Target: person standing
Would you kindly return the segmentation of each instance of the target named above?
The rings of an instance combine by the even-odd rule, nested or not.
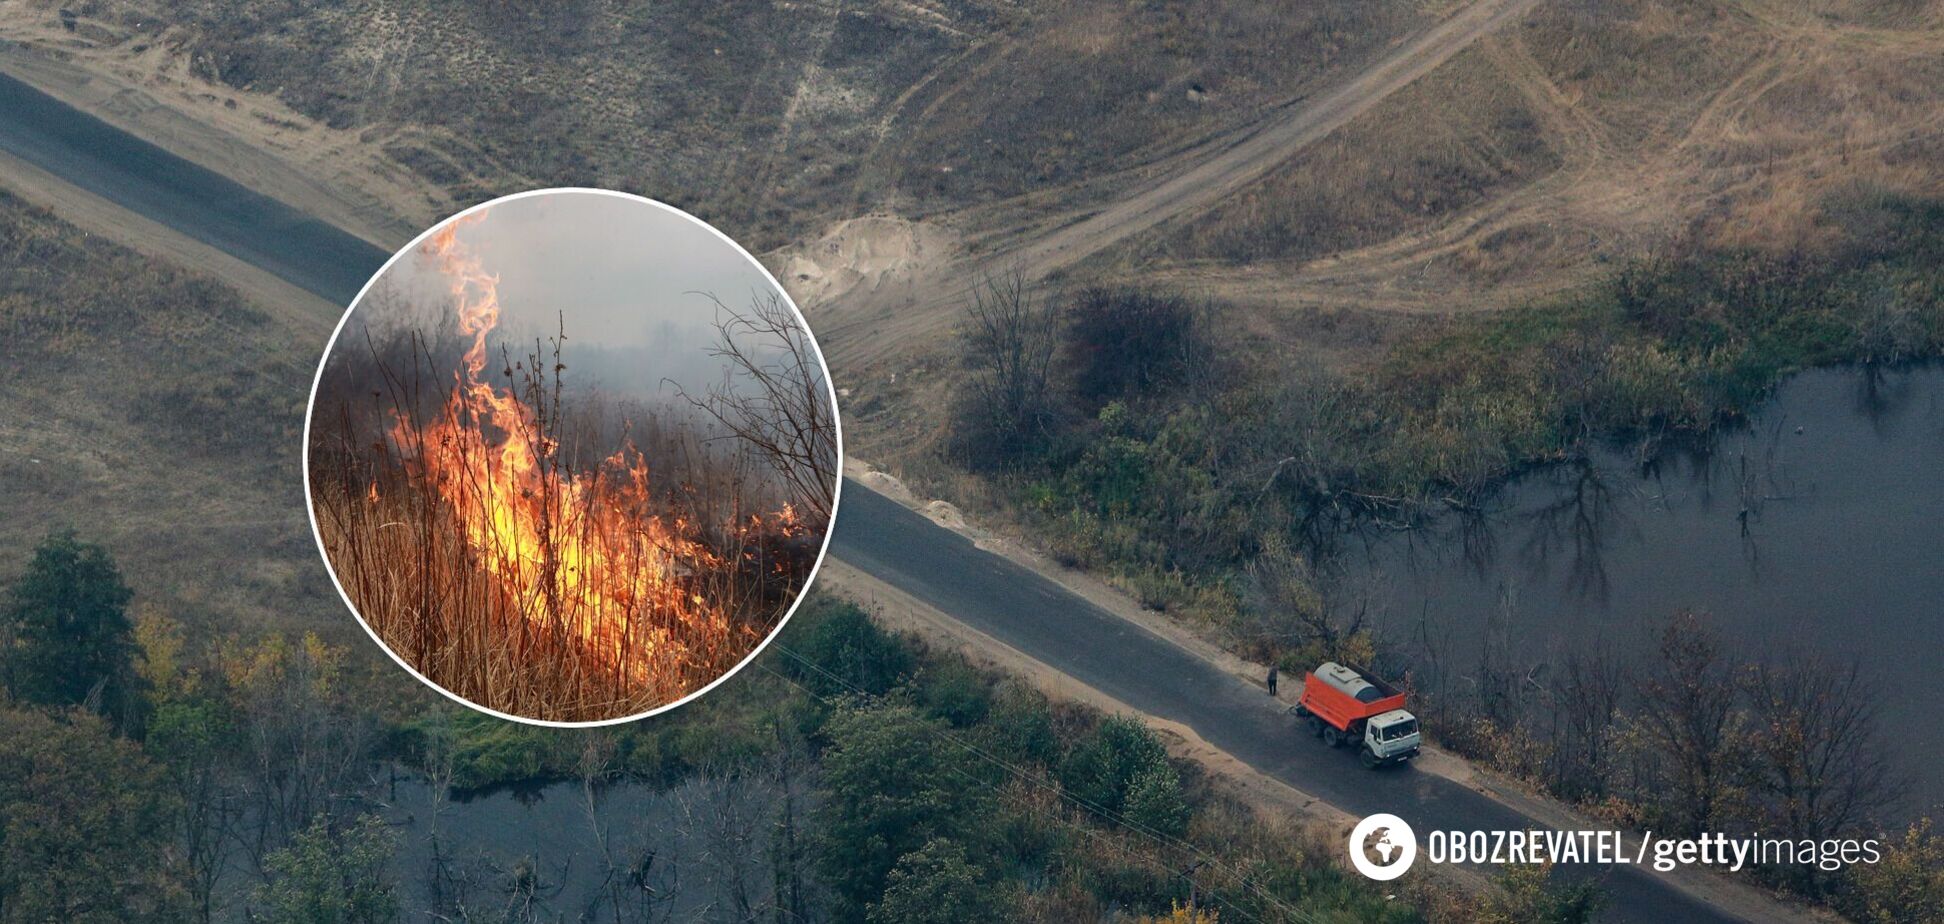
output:
[[[1279,667],[1273,663],[1269,669],[1267,676],[1267,686],[1269,695],[1273,697],[1277,696],[1279,675]]]

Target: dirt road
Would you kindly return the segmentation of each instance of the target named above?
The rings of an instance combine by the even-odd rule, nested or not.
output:
[[[828,305],[818,318],[819,332],[834,367],[857,370],[909,352],[914,342],[928,341],[950,327],[978,280],[988,274],[1018,272],[1030,281],[1042,279],[1165,222],[1191,217],[1210,208],[1231,193],[1258,180],[1307,145],[1312,144],[1431,71],[1479,39],[1513,22],[1540,0],[1479,0],[1408,40],[1327,93],[1292,103],[1265,121],[1191,149],[1161,168],[1164,180],[1142,187],[1103,207],[1041,223],[1055,227],[1050,233],[912,273],[895,285],[868,292],[854,292]]]

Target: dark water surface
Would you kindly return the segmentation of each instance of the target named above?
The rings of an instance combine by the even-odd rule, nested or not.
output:
[[[437,789],[422,780],[401,778],[387,788],[377,808],[398,838],[394,871],[407,908],[432,908],[459,895],[475,911],[531,907],[545,920],[614,920],[618,904],[622,920],[717,920],[733,915],[738,892],[758,901],[768,899],[773,873],[766,859],[770,831],[776,819],[775,792],[765,779],[694,778],[667,790],[630,782],[597,786],[591,792],[577,781],[511,786],[456,798],[439,798]]]
[[[1684,609],[1705,613],[1730,652],[1748,655],[1797,647],[1835,657],[1860,659],[1882,697],[1881,741],[1913,783],[1913,808],[1936,810],[1944,801],[1944,780],[1933,770],[1944,757],[1944,675],[1937,662],[1944,643],[1944,365],[1872,374],[1850,368],[1817,370],[1793,377],[1742,427],[1645,470],[1629,453],[1603,451],[1587,466],[1556,466],[1518,478],[1491,501],[1482,517],[1445,517],[1424,530],[1368,536],[1346,555],[1343,594],[1370,603],[1368,619],[1389,638],[1421,638],[1449,653],[1451,674],[1464,675],[1491,642],[1542,673],[1568,651],[1608,647],[1623,655],[1648,651],[1670,615]]]

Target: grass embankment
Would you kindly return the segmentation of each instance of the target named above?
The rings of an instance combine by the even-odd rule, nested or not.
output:
[[[0,510],[0,574],[18,570],[34,544],[51,526],[66,526],[109,547],[144,591],[144,602],[184,616],[200,628],[256,632],[269,625],[330,626],[357,634],[341,615],[303,512],[298,446],[315,347],[229,288],[83,232],[5,193],[0,193]]]
[[[321,166],[371,172],[376,189],[408,176],[428,194],[414,207],[423,221],[495,195],[538,186],[589,185],[652,193],[718,224],[756,252],[814,236],[819,225],[883,207],[916,217],[1054,187],[1140,165],[1223,128],[1234,127],[1363,58],[1430,17],[1415,5],[1334,1],[1295,8],[1262,0],[1224,0],[1192,10],[1104,2],[1022,4],[961,0],[911,6],[839,5],[807,9],[686,2],[608,8],[581,2],[527,6],[302,6],[259,0],[214,6],[188,0],[109,0],[84,6],[37,3],[19,13],[19,33],[101,68],[156,68],[181,106],[209,106],[245,131],[279,132],[296,112],[352,152],[316,155]]]

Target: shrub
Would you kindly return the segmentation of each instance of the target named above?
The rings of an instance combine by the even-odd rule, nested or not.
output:
[[[1117,716],[1105,720],[1067,756],[1060,773],[1062,784],[1070,795],[1088,805],[1118,814],[1126,807],[1130,789],[1137,778],[1167,763],[1165,748],[1151,730],[1136,718]]]
[[[1068,303],[1065,311],[1063,348],[1072,377],[1072,391],[1083,407],[1096,408],[1110,400],[1156,395],[1188,384],[1209,370],[1201,310],[1180,295],[1151,293],[1129,288],[1110,289],[1096,287],[1083,290]]]
[[[1185,831],[1189,820],[1190,809],[1184,797],[1178,775],[1172,765],[1163,760],[1135,776],[1129,785],[1126,796],[1125,817],[1128,823],[1141,829],[1177,837]]]
[[[889,874],[882,898],[870,907],[867,917],[868,924],[980,924],[1005,918],[1004,909],[985,873],[970,861],[962,847],[942,837],[926,843],[922,848],[901,858]]]
[[[971,727],[985,720],[992,706],[992,696],[985,679],[979,672],[963,661],[954,658],[945,660],[928,669],[917,683],[920,700],[929,712],[959,728]]]
[[[913,656],[899,640],[875,625],[859,605],[819,596],[807,601],[795,624],[809,627],[784,639],[801,661],[791,658],[788,669],[805,684],[822,695],[882,695],[901,683],[914,670]]]

